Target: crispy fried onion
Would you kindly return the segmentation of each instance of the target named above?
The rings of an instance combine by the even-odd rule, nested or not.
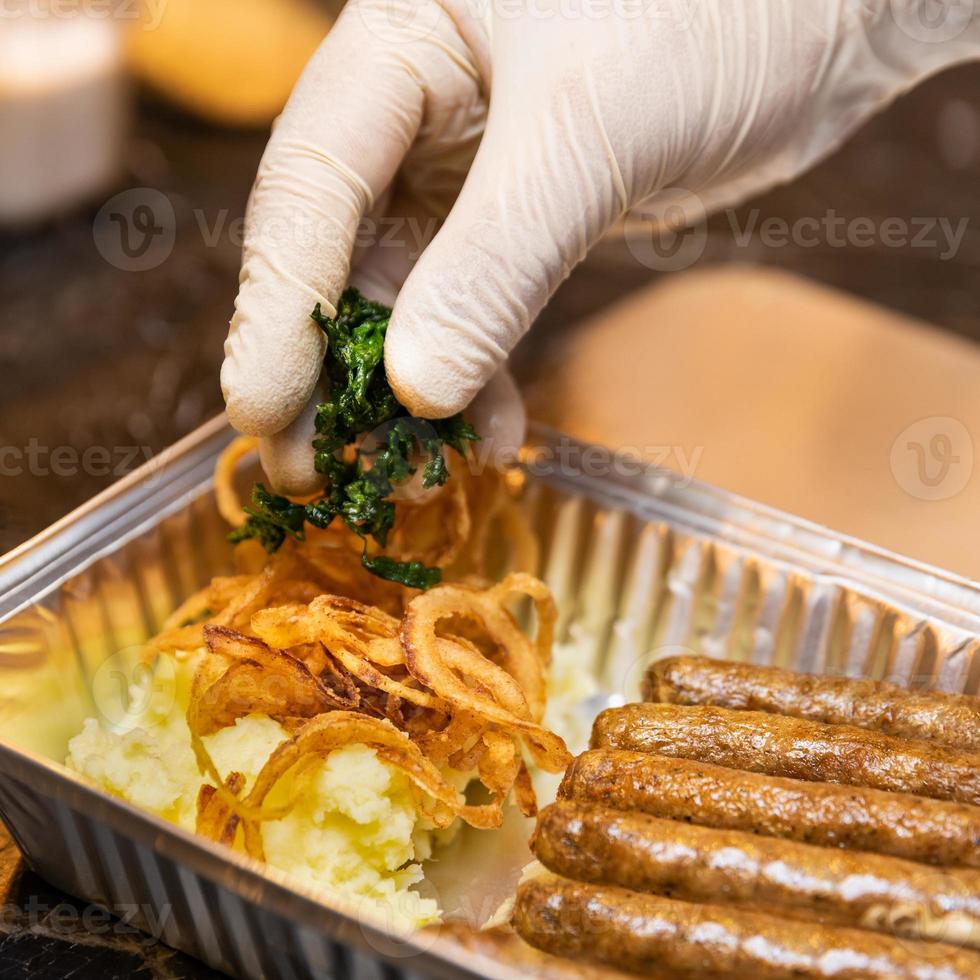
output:
[[[554,605],[546,585],[520,572],[489,589],[447,584],[415,596],[402,619],[356,600],[331,594],[272,607],[256,608],[255,599],[266,587],[249,586],[218,618],[238,620],[249,609],[248,635],[226,625],[207,624],[201,628],[207,649],[195,673],[187,716],[198,767],[214,784],[199,802],[199,824],[209,836],[233,834],[240,825],[246,851],[262,858],[261,823],[287,816],[300,798],[314,767],[335,749],[355,742],[372,747],[380,758],[407,774],[423,812],[438,828],[458,817],[481,829],[500,826],[504,804],[511,795],[524,813],[532,815],[537,807],[522,748],[539,768],[558,773],[571,761],[563,741],[540,724],[546,697],[546,674],[555,619]],[[278,720],[291,736],[270,756],[247,795],[223,781],[204,744],[203,738],[255,711]],[[471,806],[448,780],[445,769],[477,777],[490,796],[489,802]],[[532,639],[521,627],[507,604],[520,597],[532,600],[538,627]]]
[[[284,651],[271,648],[257,639],[243,636],[224,627],[208,626],[205,630],[207,649],[216,656],[206,658],[195,673],[188,711],[188,726],[201,737],[233,724],[239,718],[251,713],[264,713],[291,728],[297,719],[311,718],[330,710],[356,707],[354,700],[330,689],[300,661]]]
[[[546,587],[536,579],[520,573],[508,577],[499,586],[483,591],[468,586],[448,585],[434,589],[412,600],[402,624],[401,636],[407,666],[412,676],[440,697],[479,718],[520,735],[536,764],[547,771],[560,771],[568,762],[567,750],[562,740],[539,724],[546,702],[546,674],[555,619],[555,605]],[[532,596],[538,614],[538,635],[534,643],[523,633],[504,603],[509,596],[521,593]],[[450,622],[449,630],[459,620],[476,627],[482,643],[454,634],[442,635],[440,624]],[[491,641],[488,657],[486,640]]]
[[[367,573],[361,564],[362,540],[337,520],[326,530],[307,527],[305,541],[289,540],[271,557],[253,540],[236,545],[236,562],[243,575],[216,581],[190,598],[170,619],[152,645],[152,654],[203,645],[199,621],[210,621],[231,606],[221,623],[247,633],[247,615],[238,623],[249,600],[255,609],[291,602],[307,602],[319,593],[347,596],[400,617],[416,592]],[[513,570],[532,573],[538,565],[536,545],[519,498],[521,483],[519,471],[504,473],[485,467],[477,469],[451,454],[449,458],[451,477],[444,488],[423,493],[414,499],[399,501],[396,520],[384,553],[399,561],[419,560],[443,569],[446,580],[474,579],[484,583]],[[244,437],[234,440],[221,455],[213,477],[218,510],[230,525],[238,527],[246,516],[236,484],[236,473],[245,459],[254,455],[257,440]],[[295,595],[290,599],[281,594],[291,588]],[[501,550],[503,540],[510,546]]]
[[[258,447],[258,438],[242,436],[233,440],[220,455],[215,468],[214,481],[216,503],[220,514],[233,528],[244,524],[247,517],[235,487],[235,474],[242,460],[256,451]]]
[[[233,771],[223,783],[224,794],[219,794],[214,786],[203,784],[200,788],[197,801],[196,833],[228,845],[233,844],[239,822],[239,818],[228,801],[227,797],[237,798],[245,786],[245,778],[243,774]]]
[[[276,818],[295,803],[294,799],[284,807],[263,810],[263,805],[273,788],[289,771],[302,770],[323,759],[333,750],[355,742],[374,748],[381,759],[403,772],[420,791],[436,803],[425,812],[436,826],[446,827],[457,815],[478,828],[499,826],[495,806],[467,806],[460,794],[446,782],[439,770],[406,735],[389,722],[349,712],[332,712],[311,720],[291,738],[276,749],[259,774],[254,785],[243,801],[243,825],[246,850],[255,857],[263,858],[262,841],[258,825],[263,819]]]

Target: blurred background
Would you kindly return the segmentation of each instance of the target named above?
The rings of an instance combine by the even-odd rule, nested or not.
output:
[[[691,477],[707,480],[902,552],[980,579],[980,478],[973,460],[980,435],[980,192],[980,64],[939,75],[897,102],[833,157],[801,180],[683,233],[654,235],[645,224],[629,222],[608,237],[562,289],[514,360],[534,417],[579,436],[626,449]],[[222,409],[217,373],[237,285],[243,219],[248,193],[271,124],[309,54],[328,30],[340,6],[304,0],[5,0],[0,5],[0,553],[20,543]]]

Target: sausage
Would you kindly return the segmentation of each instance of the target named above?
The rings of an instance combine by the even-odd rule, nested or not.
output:
[[[783,919],[774,915],[708,905],[702,906],[616,888],[551,878],[526,881],[518,890],[513,921],[517,932],[529,943],[549,953],[595,960],[644,976],[656,969],[672,970],[680,977],[695,980],[708,976],[758,980],[792,980],[879,978],[891,980],[975,980],[980,974],[980,954],[939,943],[901,940],[873,932]]]
[[[779,668],[729,662],[701,657],[686,656],[659,660],[649,668],[644,685],[644,700],[686,705],[707,704],[739,710],[758,710],[833,724],[849,724],[897,736],[939,742],[964,751],[980,752],[980,698],[967,695],[917,691],[884,682],[802,674]]]
[[[560,798],[646,812],[654,816],[725,829],[746,831],[819,845],[875,852],[915,861],[980,868],[980,807],[866,788],[812,782],[737,771],[705,763],[627,751],[600,750],[583,753],[569,767],[559,789]]]
[[[581,960],[574,961],[550,955],[528,944],[511,929],[498,926],[477,928],[456,920],[448,920],[426,928],[423,937],[450,943],[464,951],[466,965],[474,976],[494,976],[499,972],[503,963],[510,976],[522,975],[540,980],[631,980],[630,975],[612,970],[606,966]],[[676,980],[676,974],[661,972],[649,974],[650,980]],[[422,975],[414,972],[408,976],[417,977]]]
[[[565,801],[548,806],[540,815],[531,845],[536,857],[553,873],[579,881],[616,886],[697,902],[714,902],[759,910],[776,909],[789,916],[872,929],[915,939],[931,939],[980,949],[980,872],[962,869],[939,869],[887,856],[825,848],[741,832],[700,827],[635,813]]]
[[[921,741],[903,739],[850,726],[836,726],[770,714],[703,706],[691,707],[646,703],[604,710],[593,723],[592,748],[618,748],[697,760],[737,769],[806,780],[863,786],[980,805],[980,754],[965,753]]]

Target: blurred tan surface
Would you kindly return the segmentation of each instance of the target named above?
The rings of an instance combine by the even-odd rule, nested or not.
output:
[[[300,72],[329,30],[331,20],[316,4],[304,0],[143,0],[143,19],[129,32],[129,61],[138,78],[186,110],[215,123],[237,126],[264,126],[281,111]]]
[[[561,342],[561,371],[544,371],[528,392],[531,416],[583,438],[660,457],[673,469],[693,466],[693,476],[916,558],[980,579],[980,473],[973,457],[980,444],[980,346],[786,273],[737,266],[671,276],[574,328]]]

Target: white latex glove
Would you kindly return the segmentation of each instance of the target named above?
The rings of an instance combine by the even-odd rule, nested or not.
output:
[[[524,422],[516,391],[502,370],[508,354],[564,278],[618,218],[671,187],[695,193],[708,208],[729,204],[795,176],[831,151],[867,117],[927,74],[980,52],[980,24],[968,0],[672,0],[495,0],[478,13],[476,0],[352,0],[307,68],[278,124],[264,157],[250,206],[241,288],[226,348],[222,384],[232,425],[263,439],[263,461],[271,480],[284,492],[310,492],[320,481],[312,466],[312,409],[325,341],[309,314],[318,301],[328,314],[349,279],[370,298],[395,304],[385,352],[388,377],[400,400],[417,415],[439,418],[462,410],[491,382],[477,425],[500,446],[519,440]],[[404,247],[385,243],[392,228]],[[445,221],[418,259],[419,247]]]

